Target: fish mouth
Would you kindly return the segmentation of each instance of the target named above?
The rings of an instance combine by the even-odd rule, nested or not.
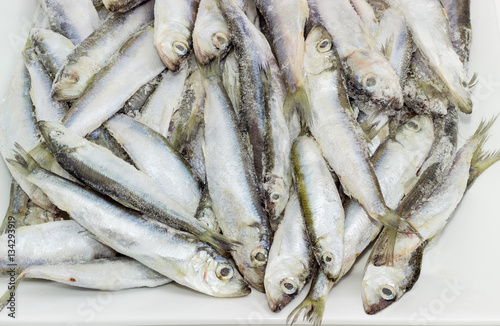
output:
[[[277,300],[273,300],[273,299],[268,297],[268,305],[271,310],[276,313],[280,312],[288,303],[290,303],[294,296],[284,295]]]
[[[390,300],[380,299],[379,301],[373,304],[363,304],[364,308],[366,314],[372,315],[377,313],[384,309],[390,305],[394,302],[394,300]]]

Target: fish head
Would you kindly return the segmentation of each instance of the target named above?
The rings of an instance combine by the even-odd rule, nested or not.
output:
[[[277,256],[277,261],[270,264],[266,270],[264,285],[269,307],[274,312],[278,312],[288,304],[303,288],[306,280],[305,276],[308,275],[307,267],[303,264],[297,262],[297,260],[292,257],[282,256]]]
[[[269,250],[269,246],[258,244],[258,246],[256,247],[249,245],[240,246],[236,251],[232,252],[233,257],[238,264],[238,266],[246,281],[256,289],[261,292],[264,292],[264,277],[268,259]],[[258,232],[257,228],[253,228],[256,232]],[[250,233],[254,230],[249,230]]]
[[[430,148],[430,144],[434,141],[434,128],[432,120],[429,116],[425,115],[418,115],[410,119],[400,126],[395,134],[395,139],[402,145],[409,150],[418,150],[426,144],[425,148]]]
[[[305,74],[319,74],[323,71],[338,67],[334,45],[331,36],[325,28],[320,25],[316,25],[309,33],[305,42],[305,49],[303,65]]]
[[[191,47],[191,33],[186,27],[180,24],[170,24],[167,28],[163,29],[162,33],[155,34],[154,41],[158,52],[162,60],[170,71],[177,71],[180,65],[189,55]]]
[[[79,83],[80,79],[78,72],[69,68],[62,68],[56,75],[54,79],[51,91],[51,97],[56,100],[61,101],[65,101],[75,99],[81,96],[81,94],[85,86]]]
[[[217,297],[238,297],[248,295],[251,291],[247,283],[238,271],[233,262],[219,255],[212,248],[200,249],[190,262],[189,271],[192,277],[190,279],[194,280],[193,287],[198,289],[202,292]]]
[[[364,310],[368,314],[374,314],[384,309],[400,298],[404,293],[401,285],[405,283],[406,274],[399,264],[392,266],[376,266],[372,263],[370,261],[365,272],[362,284],[362,298]]]
[[[374,51],[362,50],[358,50],[353,52],[343,60],[343,64],[349,83],[355,91],[367,97],[373,102],[381,106],[399,110],[403,105],[403,96],[399,78],[385,57],[381,53]]]
[[[85,146],[87,142],[84,138],[80,136],[60,123],[47,121],[38,121],[38,127],[50,150],[53,154],[69,151],[81,146]]]
[[[279,218],[283,212],[288,202],[289,196],[289,187],[286,181],[282,178],[277,177],[273,176],[266,176],[263,187],[265,192],[265,200],[264,202],[266,211],[267,211],[270,217],[271,222]]]
[[[227,25],[223,20],[221,21],[216,19],[203,26],[195,26],[192,37],[193,39],[193,46],[196,58],[203,65],[208,64],[212,59],[220,57],[221,59],[229,51],[231,42]]]

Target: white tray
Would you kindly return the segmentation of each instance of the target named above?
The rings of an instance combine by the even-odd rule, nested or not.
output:
[[[439,241],[425,253],[422,273],[416,286],[399,301],[375,316],[369,316],[364,313],[361,301],[361,281],[366,253],[349,274],[333,290],[327,303],[323,324],[425,325],[430,324],[500,324],[500,283],[498,273],[500,269],[498,232],[500,228],[499,198],[500,190],[500,163],[481,176],[465,197]],[[289,313],[306,295],[308,287],[279,314],[272,313],[267,306],[265,295],[254,290],[248,297],[233,299],[212,298],[174,284],[152,289],[138,289],[115,292],[92,291],[40,280],[26,280],[20,286],[16,296],[16,319],[9,318],[6,310],[0,313],[0,324],[62,324],[69,325],[102,324],[156,325],[165,324],[284,324]],[[472,134],[482,118],[489,118],[500,112],[500,19],[500,4],[494,0],[476,0],[471,2],[474,34],[470,71],[479,73],[480,80],[475,89],[474,112],[471,116],[461,115],[460,136],[462,141]],[[16,63],[21,57],[20,52],[28,34],[37,0],[0,0],[0,97],[4,94]],[[8,208],[10,177],[2,160],[0,164],[0,219]],[[488,148],[500,150],[500,121],[492,129]],[[0,294],[6,290],[7,278],[0,278]]]

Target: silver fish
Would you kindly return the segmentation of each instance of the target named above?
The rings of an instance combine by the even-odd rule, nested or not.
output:
[[[311,137],[301,136],[295,140],[292,149],[292,160],[294,167],[294,177],[300,203],[306,226],[307,233],[317,262],[321,269],[331,280],[336,281],[339,276],[343,260],[344,242],[344,211],[336,184],[317,144]]]
[[[139,113],[143,106],[147,101],[151,95],[156,89],[163,77],[163,72],[157,76],[152,79],[152,80],[145,84],[130,97],[125,103],[118,113],[122,113],[135,118]]]
[[[470,0],[441,0],[449,21],[449,31],[452,44],[455,51],[464,65],[467,70],[469,59],[470,50],[472,39],[472,32],[470,12]]]
[[[368,30],[374,35],[377,30],[379,26],[378,21],[373,8],[367,0],[350,0],[352,5],[356,11],[361,20]]]
[[[154,19],[153,12],[153,2],[149,2],[137,8],[126,14],[116,13],[109,16],[106,21],[68,55],[67,60],[64,65],[57,73],[52,87],[52,97],[61,101],[66,101],[79,98],[90,84],[92,79],[98,72],[110,62],[117,59],[113,55],[135,34],[145,25],[149,23]]]
[[[430,149],[434,139],[433,134],[433,125],[431,119],[425,116],[417,116],[398,128],[394,135],[390,137],[380,146],[372,157],[372,161],[384,195],[390,207],[395,208],[406,192],[405,184],[413,178],[424,161]],[[346,207],[345,213],[346,217],[344,227],[344,260],[342,265],[341,278],[349,271],[358,257],[380,232],[382,224],[370,218],[362,206],[352,200]],[[329,280],[324,273],[319,272],[313,281],[311,289],[307,297],[288,317],[288,321],[295,322],[301,315],[319,325],[321,322],[326,301],[331,290],[336,283]]]
[[[148,26],[128,40],[121,48],[109,61],[106,67],[102,69],[92,80],[91,84],[86,88],[85,92],[73,105],[63,120],[64,125],[83,136],[96,129],[105,121],[120,109],[128,98],[143,85],[166,68],[152,45],[153,33],[153,27]]]
[[[28,209],[28,205],[29,199],[28,195],[24,192],[14,178],[11,182],[9,206],[7,210],[4,218],[0,227],[0,235],[4,234],[7,229],[9,222],[9,216],[13,216],[13,219],[16,221],[23,219]]]
[[[129,207],[145,213],[153,218],[174,228],[193,234],[201,240],[206,242],[222,253],[231,250],[236,246],[235,242],[208,228],[194,218],[194,211],[191,213],[177,202],[167,195],[155,181],[145,173],[138,170],[133,166],[114,155],[107,149],[96,145],[78,135],[69,129],[60,124],[45,121],[39,123],[40,130],[48,146],[60,164],[71,174],[92,188],[108,196]],[[188,200],[194,201],[196,199],[188,198]],[[199,196],[196,200],[196,208]]]
[[[382,233],[376,243],[367,263],[362,285],[362,295],[365,312],[369,314],[374,314],[401,298],[403,294],[411,289],[419,276],[422,251],[428,241],[437,236],[446,225],[471,183],[490,166],[500,159],[500,152],[486,153],[482,149],[487,137],[486,133],[494,122],[494,118],[488,123],[482,122],[474,134],[461,148],[456,154],[450,168],[428,197],[420,200],[420,204],[415,211],[410,214],[408,218],[419,231],[422,238],[399,236],[395,239],[394,254],[394,266],[379,261],[379,255],[385,255],[390,236],[386,230]],[[406,280],[407,275],[413,276]]]
[[[262,207],[255,171],[246,141],[238,126],[236,115],[220,81],[216,76],[206,77],[204,82],[206,97],[204,116],[205,132],[203,152],[205,160],[207,183],[212,200],[216,217],[223,234],[229,235],[242,244],[232,255],[240,271],[248,282],[260,291],[264,291],[264,276],[271,240],[271,232],[268,219]]]
[[[209,246],[187,234],[170,228],[136,212],[125,208],[97,193],[42,169],[32,158],[19,147],[19,152],[16,156],[17,161],[9,161],[17,170],[42,189],[57,206],[65,210],[100,241],[125,255],[135,259],[150,268],[170,278],[180,284],[209,295],[224,297],[244,296],[250,293],[249,287],[229,260],[221,256]]]
[[[278,312],[290,302],[293,298],[299,294],[311,276],[314,264],[314,258],[308,238],[305,221],[301,213],[300,203],[296,192],[293,192],[285,210],[284,217],[275,233],[272,245],[269,253],[269,257],[264,280],[265,291],[269,306],[273,312]]]
[[[65,36],[71,40],[75,45],[79,44],[93,32],[100,24],[99,16],[91,0],[81,0],[76,2],[68,0],[39,0],[39,2],[52,30]]]

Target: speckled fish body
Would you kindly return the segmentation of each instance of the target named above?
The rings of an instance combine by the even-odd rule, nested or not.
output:
[[[107,9],[113,12],[127,12],[141,4],[150,0],[103,0],[102,2],[106,8]],[[153,1],[150,2],[154,2],[154,0]]]
[[[454,48],[465,67],[467,69],[468,66],[470,50],[472,38],[472,32],[470,12],[470,0],[441,0],[442,3],[447,15],[449,23],[450,38]]]

